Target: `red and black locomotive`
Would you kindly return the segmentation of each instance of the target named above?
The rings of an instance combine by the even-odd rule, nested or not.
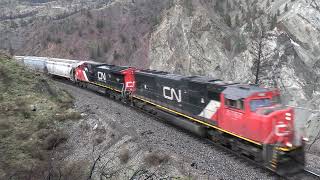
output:
[[[227,83],[217,79],[198,76],[185,76],[173,74],[161,71],[147,70],[138,70],[134,68],[103,64],[85,62],[74,68],[74,79],[76,83],[82,86],[95,88],[99,91],[109,96],[141,109],[160,118],[203,137],[208,138],[217,143],[249,158],[269,169],[282,175],[284,174],[297,172],[304,169],[304,146],[303,137],[296,137],[294,127],[294,109],[283,106],[280,101],[280,94],[278,90],[263,88],[253,85],[234,83]]]

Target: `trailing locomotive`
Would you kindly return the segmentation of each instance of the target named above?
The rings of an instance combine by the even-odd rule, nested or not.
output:
[[[110,97],[121,101],[127,104],[138,108],[177,126],[209,139],[216,143],[228,148],[236,153],[243,155],[251,159],[269,169],[281,175],[303,171],[305,163],[304,154],[304,137],[297,137],[294,129],[295,119],[293,109],[281,105],[280,98],[280,91],[273,89],[263,88],[253,85],[234,83],[227,83],[215,78],[209,78],[198,76],[183,76],[160,71],[146,70],[138,70],[134,68],[90,62],[79,62],[77,66],[70,71],[70,79],[80,86],[93,89]]]

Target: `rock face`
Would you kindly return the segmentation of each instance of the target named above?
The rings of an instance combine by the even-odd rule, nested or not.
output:
[[[162,21],[151,35],[150,42],[150,56],[151,68],[184,74],[193,75],[206,75],[221,78],[227,80],[232,80],[244,82],[252,82],[254,74],[251,69],[254,61],[254,57],[250,52],[250,44],[252,40],[248,26],[248,21],[254,24],[262,20],[267,28],[269,37],[265,45],[269,47],[267,54],[276,51],[268,60],[276,64],[277,61],[282,61],[277,68],[280,74],[279,80],[283,81],[284,90],[291,89],[295,90],[295,95],[304,100],[312,99],[317,93],[317,88],[310,85],[317,82],[317,75],[319,59],[320,55],[319,50],[320,39],[319,38],[320,23],[319,18],[320,12],[316,5],[315,1],[284,1],[272,3],[268,8],[262,6],[268,1],[259,0],[254,3],[248,1],[256,10],[252,10],[248,6],[246,10],[241,10],[247,3],[242,1],[229,5],[220,1],[207,1],[195,0],[191,1],[181,0],[176,0],[171,8],[162,13]],[[231,17],[231,27],[228,26],[223,16],[218,12],[216,7],[219,2],[224,6],[231,6],[229,12],[224,16],[237,14],[244,23],[237,25]],[[269,29],[268,17],[272,16],[280,9],[275,28]],[[253,14],[251,17],[245,17],[246,11],[256,11],[262,14],[258,16]],[[262,84],[268,85],[267,79],[262,77]],[[286,12],[281,12],[284,7],[287,6]],[[240,3],[240,8],[233,7]],[[273,70],[272,63],[268,70]],[[187,2],[191,3],[188,7]],[[269,77],[268,73],[264,76]]]
[[[268,34],[263,51],[266,55],[264,71],[260,75],[260,80],[263,85],[282,88],[285,103],[292,106],[300,106],[318,110],[319,106],[318,100],[320,89],[319,81],[320,47],[320,3],[314,0],[298,1],[285,0],[273,2],[264,0],[254,1],[239,1],[231,2],[196,0],[191,1],[185,0],[175,0],[170,8],[162,13],[162,21],[151,35],[150,42],[150,68],[188,75],[205,75],[227,80],[246,82],[254,82],[254,72],[252,68],[255,60],[255,54],[250,53],[252,49],[250,45],[255,39],[251,38],[252,25],[262,23]],[[308,111],[310,116],[299,117],[300,121],[307,122],[307,133],[314,135],[319,131],[314,128],[319,120],[319,111]],[[276,21],[269,20],[276,15]],[[226,17],[231,17],[229,23]]]
[[[206,3],[194,2],[190,1],[191,4],[187,8],[186,1],[175,1],[174,5],[168,10],[163,13],[163,19],[156,30],[152,34],[150,41],[150,59],[151,63],[150,67],[153,69],[166,70],[177,73],[191,75],[191,74],[215,76],[220,76],[226,64],[230,64],[230,61],[223,45],[223,39],[229,37],[231,34],[231,30],[225,24],[220,22],[221,17],[212,14],[213,10],[210,6],[208,7]]]

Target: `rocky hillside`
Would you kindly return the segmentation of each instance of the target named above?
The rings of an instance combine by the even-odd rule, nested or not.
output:
[[[257,57],[260,57],[260,64],[259,83],[271,87],[280,87],[284,95],[284,102],[290,105],[311,109],[319,109],[320,44],[320,3],[316,0],[208,0],[110,0],[106,1],[94,0],[90,1],[76,0],[65,1],[57,0],[29,0],[27,1],[3,1],[2,15],[0,15],[0,39],[2,43],[0,47],[20,55],[29,55],[48,56],[79,59],[92,59],[109,63],[162,70],[188,75],[203,75],[217,77],[226,80],[254,83],[257,65]],[[319,122],[319,116],[318,111],[312,111],[310,122]],[[260,51],[256,48],[261,45]],[[306,120],[304,115],[301,119]]]
[[[30,72],[28,70],[14,62],[11,58],[0,53],[0,146],[0,179],[42,179],[45,177],[50,177],[50,171],[54,171],[51,164],[53,159],[58,155],[57,149],[69,138],[65,131],[61,126],[68,120],[81,118],[80,114],[73,110],[73,99],[69,93],[56,87],[52,81],[41,75]],[[61,163],[61,167],[68,168],[58,159],[55,163]]]
[[[2,42],[6,42],[0,46],[15,52],[16,54],[33,55],[49,56],[80,59],[93,59],[110,63],[140,66],[141,64],[145,68],[149,66],[149,43],[150,35],[154,26],[159,23],[159,16],[161,11],[168,6],[167,1],[149,0],[129,1],[116,1],[54,1],[40,4],[26,3],[30,6],[17,5],[11,19],[0,21],[4,28],[0,29],[0,38]],[[37,12],[36,14],[21,18],[20,19],[18,13],[22,7],[28,10]]]

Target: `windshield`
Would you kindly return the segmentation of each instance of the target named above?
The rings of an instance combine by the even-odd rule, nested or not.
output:
[[[250,103],[250,107],[251,111],[256,111],[257,109],[258,108],[263,107],[267,107],[272,105],[272,101],[269,99],[255,99],[257,100],[252,100]]]

